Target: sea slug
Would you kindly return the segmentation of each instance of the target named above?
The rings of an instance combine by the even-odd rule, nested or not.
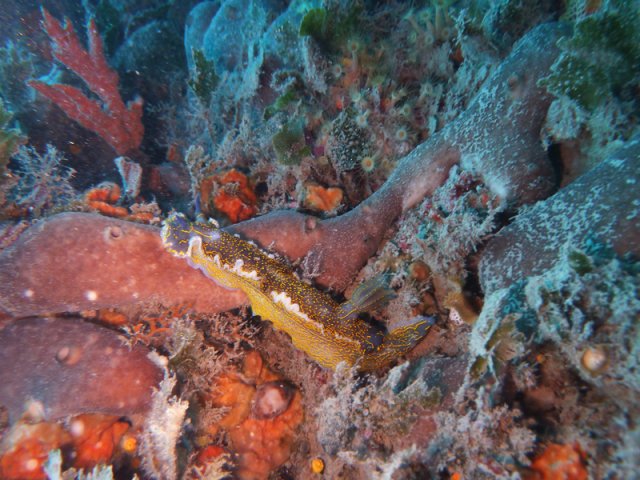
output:
[[[161,233],[164,246],[171,254],[188,260],[190,265],[201,270],[205,275],[226,288],[242,290],[248,296],[254,314],[273,323],[274,327],[287,333],[296,347],[306,353],[320,365],[334,369],[341,361],[364,371],[374,370],[388,364],[411,349],[425,334],[434,321],[430,318],[419,317],[413,323],[395,329],[386,334],[358,317],[359,313],[374,308],[389,299],[390,291],[384,288],[380,279],[375,279],[358,287],[350,299],[340,304],[329,295],[317,289],[298,278],[290,267],[254,245],[214,226],[198,222],[190,223],[183,214],[173,213],[165,222]]]

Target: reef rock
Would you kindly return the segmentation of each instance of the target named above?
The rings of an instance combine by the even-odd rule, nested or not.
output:
[[[404,210],[415,205],[445,181],[452,165],[458,163],[466,170],[480,177],[493,193],[513,207],[546,198],[553,192],[557,183],[552,165],[540,140],[540,132],[552,98],[543,88],[538,86],[538,81],[547,75],[559,52],[556,42],[566,30],[558,23],[547,23],[532,30],[517,43],[510,54],[490,77],[466,110],[457,119],[405,157],[383,189],[402,192]]]
[[[486,295],[529,276],[538,275],[551,268],[570,247],[578,248],[590,239],[606,244],[610,244],[619,255],[631,254],[640,256],[640,188],[640,137],[636,137],[611,156],[548,199],[540,202],[516,217],[514,222],[500,231],[486,246],[480,262],[480,280]]]
[[[67,213],[52,217],[33,226],[23,233],[15,243],[0,254],[0,312],[15,316],[35,315],[50,312],[68,312],[158,302],[165,305],[186,304],[200,310],[231,308],[243,302],[244,294],[222,289],[183,262],[164,252],[158,228],[92,214],[80,213]]]
[[[31,417],[47,420],[51,420],[82,413],[101,413],[126,416],[144,413],[150,405],[152,388],[158,385],[163,376],[162,369],[147,357],[149,351],[142,346],[128,347],[121,336],[110,330],[86,322],[79,318],[45,318],[35,317],[14,322],[0,330],[0,363],[4,366],[0,371],[0,404],[7,408],[11,422],[15,422],[27,409]]]

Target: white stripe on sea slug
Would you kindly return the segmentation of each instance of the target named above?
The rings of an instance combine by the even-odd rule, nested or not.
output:
[[[311,319],[308,315],[301,311],[299,306],[297,303],[293,303],[290,297],[284,292],[271,291],[271,296],[274,302],[283,305],[286,310],[314,325],[320,331],[322,335],[325,335],[324,326],[322,323]],[[359,346],[361,345],[357,340],[350,338],[333,331],[331,334],[335,338],[344,342]]]
[[[272,291],[271,296],[274,302],[282,304],[286,310],[292,313],[308,322],[316,324],[319,328],[323,329],[323,326],[314,321],[307,315],[301,311],[299,306],[297,303],[293,303],[290,297],[284,292],[280,292]]]
[[[230,269],[226,264],[225,268],[236,274],[240,276],[251,280],[258,281],[259,278],[255,270],[249,272],[243,269],[244,263],[243,259],[237,259],[233,267]]]

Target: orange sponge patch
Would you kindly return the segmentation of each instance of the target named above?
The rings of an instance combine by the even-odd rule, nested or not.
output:
[[[117,455],[123,452],[131,454],[135,451],[135,437],[130,437],[134,445],[132,449],[125,449],[121,440],[130,427],[129,423],[120,420],[119,416],[99,414],[82,414],[72,418],[63,425],[61,422],[47,422],[29,423],[24,420],[17,421],[4,436],[0,445],[0,478],[8,479],[38,480],[47,478],[43,468],[51,451],[62,448],[65,456],[73,467],[89,470],[99,464],[110,464]]]
[[[313,184],[306,185],[305,197],[303,202],[305,207],[315,211],[328,212],[336,210],[340,205],[343,199],[343,192],[340,188],[334,187],[325,187]]]
[[[47,478],[43,466],[47,459],[50,451],[57,449],[70,442],[70,436],[61,425],[54,423],[41,423],[31,424],[21,421],[13,426],[10,431],[6,433],[0,446],[0,477],[9,480],[17,479],[26,480],[43,480]]]
[[[258,352],[252,351],[247,356],[241,373],[223,374],[216,383],[214,402],[218,405],[232,408],[219,423],[218,427],[224,429],[228,432],[232,448],[238,457],[238,477],[244,480],[263,479],[267,478],[270,472],[281,465],[289,458],[294,442],[295,432],[303,417],[302,399],[299,391],[288,382],[282,379],[268,369]]]
[[[118,447],[123,436],[129,429],[130,425],[126,422],[118,420],[118,418],[111,415],[92,414],[85,414],[74,417],[69,424],[69,428],[75,448],[74,467],[89,469],[99,464],[108,464]]]
[[[253,217],[257,212],[257,197],[247,176],[234,168],[220,175],[209,177],[203,180],[200,186],[200,201],[205,214],[211,214],[213,209],[226,215],[233,224]]]
[[[554,480],[558,479],[569,480],[587,480],[588,474],[584,463],[585,459],[585,455],[578,443],[571,445],[551,444],[537,457],[532,461],[531,468],[534,473],[529,480]]]

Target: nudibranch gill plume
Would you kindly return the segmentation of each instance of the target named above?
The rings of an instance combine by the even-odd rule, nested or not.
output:
[[[299,279],[288,265],[265,252],[252,243],[241,239],[212,225],[190,221],[181,213],[172,213],[164,223],[161,234],[165,248],[173,255],[187,259],[190,265],[201,270],[205,275],[226,288],[242,290],[248,297],[254,314],[273,323],[274,327],[287,333],[295,346],[321,365],[333,369],[342,361],[363,371],[371,371],[385,366],[414,347],[433,323],[433,318],[419,317],[412,323],[386,333],[362,320],[358,315],[389,300],[391,292],[383,286],[380,277],[359,286],[349,300],[339,304],[330,296]]]

